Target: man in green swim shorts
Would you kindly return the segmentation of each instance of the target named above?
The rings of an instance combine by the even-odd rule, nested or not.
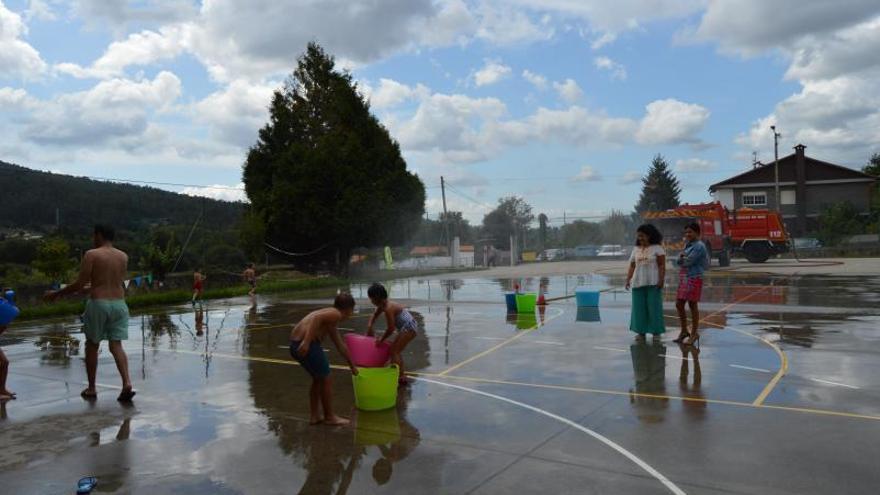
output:
[[[128,309],[124,299],[124,280],[127,273],[128,255],[122,251],[113,247],[114,229],[106,225],[95,225],[93,239],[95,248],[85,252],[77,281],[60,290],[48,293],[45,298],[51,301],[63,296],[85,291],[89,293],[83,318],[83,330],[86,336],[86,366],[89,386],[80,395],[88,400],[98,397],[95,383],[100,344],[102,340],[108,340],[110,352],[114,358],[122,380],[122,390],[117,400],[129,403],[135,395],[129,375],[127,356],[121,342],[128,339]]]

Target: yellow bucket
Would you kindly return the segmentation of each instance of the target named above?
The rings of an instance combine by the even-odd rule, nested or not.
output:
[[[366,411],[377,411],[391,408],[396,405],[398,385],[399,371],[395,364],[389,367],[375,368],[358,368],[358,375],[352,377],[355,399],[355,404],[358,409]]]

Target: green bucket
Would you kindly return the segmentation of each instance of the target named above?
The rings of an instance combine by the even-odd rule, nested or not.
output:
[[[537,294],[533,293],[529,293],[525,294],[517,294],[516,299],[517,313],[534,313],[535,311],[537,299]]]
[[[399,371],[395,364],[389,367],[377,368],[358,368],[358,375],[352,377],[355,399],[355,404],[358,409],[366,411],[377,411],[391,408],[396,406],[398,385]]]

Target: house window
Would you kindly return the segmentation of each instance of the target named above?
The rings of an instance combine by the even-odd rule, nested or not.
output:
[[[781,190],[781,205],[792,205],[796,204],[796,192],[793,190]]]
[[[767,196],[766,192],[744,192],[742,196],[742,202],[743,206],[767,206]]]

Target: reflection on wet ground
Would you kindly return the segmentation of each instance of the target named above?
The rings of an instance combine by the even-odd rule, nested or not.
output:
[[[511,404],[421,381],[401,391],[396,409],[377,412],[356,412],[349,375],[334,369],[335,406],[353,417],[351,428],[308,426],[308,376],[290,360],[287,343],[292,324],[331,298],[329,291],[296,300],[280,297],[218,301],[194,309],[182,306],[133,315],[126,347],[139,396],[132,407],[122,407],[113,400],[120,384],[107,349],[99,357],[99,401],[87,404],[78,397],[84,379],[81,325],[75,318],[14,326],[0,341],[12,362],[10,384],[20,399],[0,405],[0,485],[5,493],[69,493],[80,476],[93,475],[101,480],[96,493],[497,493],[549,491],[564,493],[664,493],[666,488],[629,459],[567,425]],[[868,493],[877,487],[876,446],[880,438],[880,386],[874,376],[880,350],[880,280],[866,277],[770,276],[715,272],[706,280],[702,349],[676,345],[667,334],[661,341],[633,342],[628,327],[629,294],[621,290],[619,276],[591,275],[500,280],[402,280],[387,284],[393,297],[406,301],[419,324],[419,335],[404,353],[408,369],[420,376],[525,403],[597,431],[659,471],[687,493]],[[556,300],[532,314],[508,314],[502,295],[517,285]],[[362,284],[350,288],[364,307],[341,327],[343,332],[363,332],[371,309]],[[579,285],[605,291],[599,308],[576,308],[569,296]],[[667,301],[668,328],[673,337],[678,331],[673,308]],[[324,342],[332,364],[343,364],[335,347]],[[783,359],[788,372],[775,384]]]

